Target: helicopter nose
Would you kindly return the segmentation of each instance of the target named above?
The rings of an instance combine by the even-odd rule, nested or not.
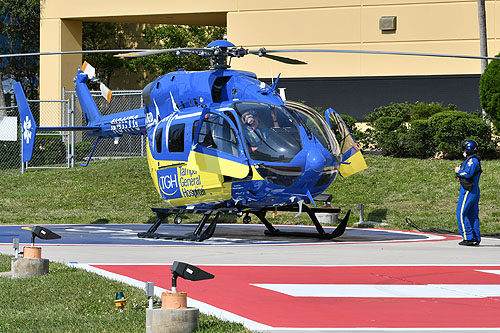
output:
[[[324,156],[316,149],[311,149],[308,151],[306,165],[306,170],[311,170],[315,172],[315,173],[319,173],[322,172],[325,166],[326,160]]]

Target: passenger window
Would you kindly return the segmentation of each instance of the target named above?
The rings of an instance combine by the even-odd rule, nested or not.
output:
[[[195,136],[196,130],[198,126],[199,122],[199,120],[196,120],[193,125],[192,132],[192,136],[191,141],[193,141]]]
[[[183,152],[184,150],[184,134],[185,124],[179,124],[175,125],[172,125],[169,130],[168,145],[168,150],[171,152]]]
[[[156,151],[157,153],[161,153],[162,149],[163,127],[158,126],[156,129],[155,136],[155,143]]]

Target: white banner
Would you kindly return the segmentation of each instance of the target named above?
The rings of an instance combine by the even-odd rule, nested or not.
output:
[[[17,141],[18,137],[17,136],[18,126],[17,121],[17,117],[8,117],[0,116],[0,141]]]

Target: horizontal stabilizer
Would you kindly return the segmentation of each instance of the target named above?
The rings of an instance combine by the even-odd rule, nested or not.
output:
[[[82,66],[81,69],[85,75],[86,73],[89,79],[93,79],[95,76],[95,72],[96,72],[94,67],[87,62],[85,61]]]
[[[108,101],[106,102],[110,103],[112,95],[112,93],[110,89],[103,83],[101,81],[100,86],[101,95]]]

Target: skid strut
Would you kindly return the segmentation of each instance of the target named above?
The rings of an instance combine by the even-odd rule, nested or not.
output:
[[[151,209],[157,214],[157,219],[153,225],[149,228],[147,232],[143,232],[136,234],[140,238],[144,238],[186,240],[196,241],[200,242],[213,236],[219,216],[220,216],[221,212],[215,210],[215,215],[207,228],[203,231],[204,226],[208,221],[213,212],[214,211],[205,211],[200,221],[193,232],[194,233],[180,234],[171,234],[157,233],[156,231],[168,216],[180,213],[174,210],[156,208]]]
[[[341,209],[331,208],[311,208],[303,204],[302,210],[307,213],[314,225],[318,233],[289,231],[282,231],[274,227],[265,217],[268,209],[262,210],[257,212],[253,212],[267,228],[264,234],[271,236],[284,236],[307,237],[316,237],[322,239],[332,239],[340,236],[344,233],[350,216],[351,210],[347,212],[344,218],[334,231],[330,233],[325,232],[325,231],[315,215],[316,212],[329,213],[338,213]],[[298,207],[294,206],[287,206],[278,208],[279,211],[290,211],[292,212],[297,211]]]

